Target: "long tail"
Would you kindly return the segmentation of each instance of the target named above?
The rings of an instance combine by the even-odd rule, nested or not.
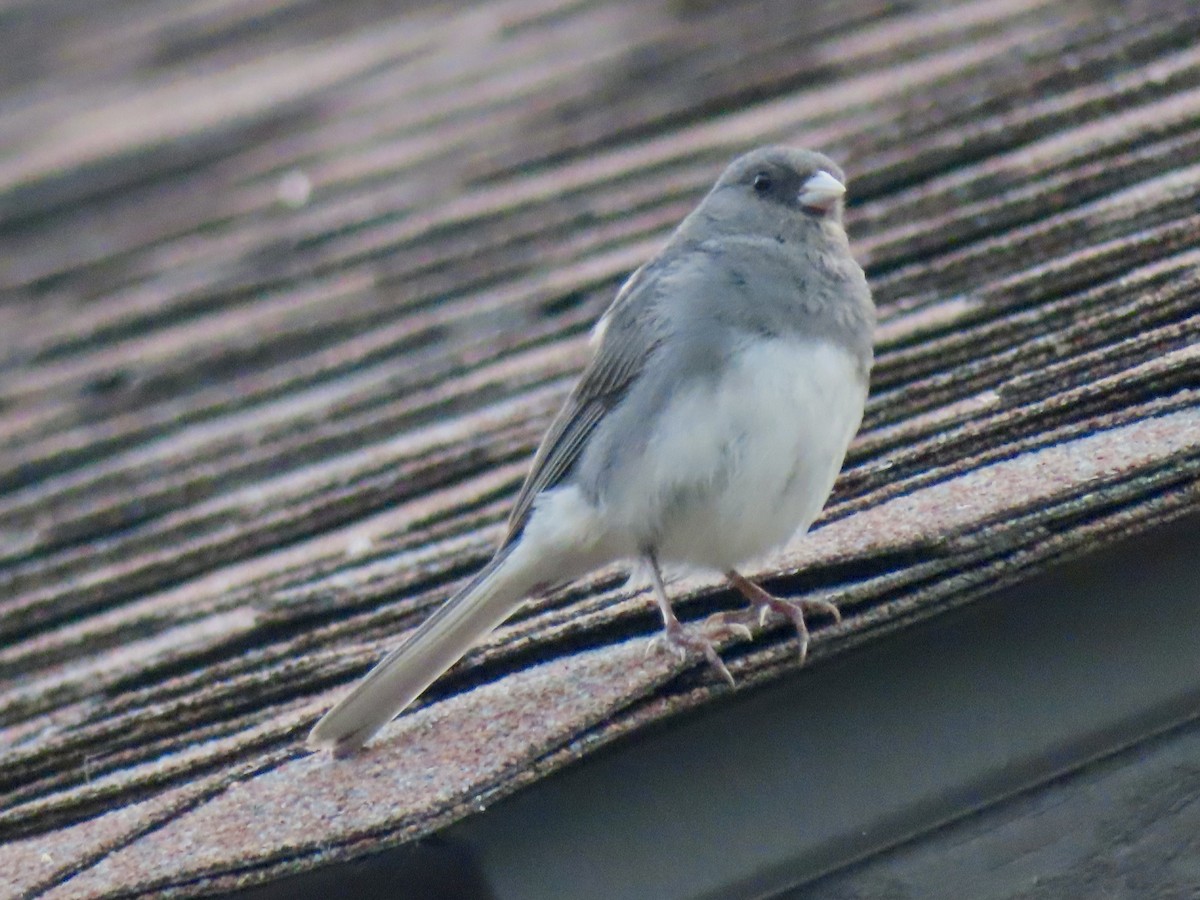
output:
[[[537,582],[528,559],[528,554],[511,552],[511,547],[501,551],[469,584],[432,614],[405,643],[390,653],[317,723],[306,740],[312,748],[330,748],[340,756],[358,748],[403,709],[462,656],[478,640],[506,619]]]

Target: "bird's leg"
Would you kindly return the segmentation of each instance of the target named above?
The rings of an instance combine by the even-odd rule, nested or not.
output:
[[[649,565],[655,599],[663,620],[663,632],[650,641],[648,651],[660,646],[677,655],[681,660],[686,658],[689,652],[701,652],[708,662],[730,685],[734,685],[734,679],[717,652],[711,640],[705,633],[689,631],[676,617],[666,592],[658,562],[653,553],[647,553],[645,558]]]
[[[762,627],[769,612],[773,611],[783,615],[794,625],[799,637],[799,655],[802,664],[806,658],[809,639],[809,634],[805,619],[805,613],[822,613],[833,617],[836,622],[841,620],[840,612],[834,604],[826,600],[805,598],[797,600],[788,600],[775,597],[734,570],[729,570],[725,574],[730,584],[750,603],[750,609],[743,613],[733,612],[722,612],[709,617],[704,624],[706,628],[733,628],[748,615]]]

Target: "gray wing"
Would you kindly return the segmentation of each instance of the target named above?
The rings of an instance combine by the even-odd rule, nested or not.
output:
[[[599,344],[592,359],[543,438],[509,518],[508,532],[501,547],[509,545],[524,528],[538,494],[558,484],[579,458],[590,434],[606,413],[619,402],[643,367],[658,339],[652,318],[652,300],[656,280],[650,273],[655,264],[649,263],[635,271],[623,286],[598,324]]]

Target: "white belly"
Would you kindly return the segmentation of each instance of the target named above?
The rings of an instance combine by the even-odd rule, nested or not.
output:
[[[628,479],[606,498],[604,519],[640,532],[653,523],[661,561],[723,571],[762,556],[808,528],[825,503],[862,415],[867,388],[850,354],[828,342],[775,340],[756,345],[733,362],[714,395],[710,386],[675,397],[656,424],[635,478]]]

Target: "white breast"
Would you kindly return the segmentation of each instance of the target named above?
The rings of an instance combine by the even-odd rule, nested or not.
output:
[[[626,525],[636,531],[657,522],[659,556],[663,561],[722,571],[762,556],[809,527],[828,497],[850,441],[860,424],[867,388],[850,353],[827,342],[776,339],[759,342],[736,358],[714,392],[709,384],[674,397],[656,424],[641,465],[631,467],[630,477],[609,495],[603,515],[611,525]]]

